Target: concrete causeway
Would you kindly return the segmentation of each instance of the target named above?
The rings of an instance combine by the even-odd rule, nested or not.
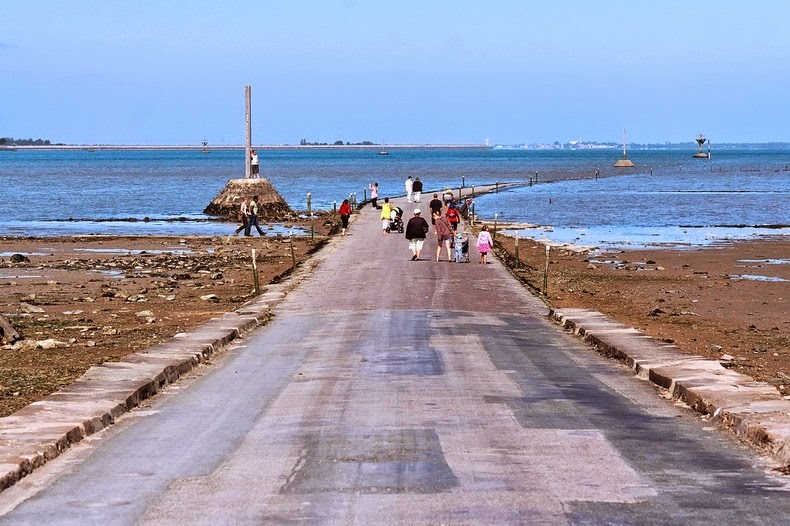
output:
[[[128,356],[118,362],[93,367],[71,385],[7,417],[0,419],[0,491],[8,488],[33,471],[59,455],[73,444],[113,424],[119,417],[179,379],[182,375],[204,363],[216,353],[267,323],[273,310],[318,267],[331,258],[337,258],[344,247],[344,238],[338,236],[282,283],[268,286],[260,296],[239,309],[212,320],[191,332],[180,334],[168,341]],[[579,309],[547,310],[536,300],[531,308],[513,315],[541,317],[549,316],[558,324],[582,338],[603,354],[625,362],[638,375],[668,390],[673,396],[767,453],[784,466],[790,466],[790,401],[784,400],[774,388],[722,367],[719,363],[682,353],[674,347],[652,339],[631,328],[617,323],[599,313]],[[480,282],[465,288],[464,293],[471,296],[471,303],[496,303],[498,280],[509,279],[503,271],[490,278],[477,276]],[[378,213],[365,206],[360,214],[355,214],[350,232],[360,229],[377,230]],[[404,220],[408,221],[413,206],[399,198],[395,202],[405,209]],[[422,259],[432,259],[435,242],[427,243]],[[425,211],[433,191],[423,193],[423,201],[419,206]],[[405,240],[397,256],[406,260]],[[474,243],[470,243],[473,264],[477,262]],[[472,192],[470,188],[460,191],[464,198]],[[369,256],[360,252],[359,261]],[[407,304],[409,297],[396,300]]]

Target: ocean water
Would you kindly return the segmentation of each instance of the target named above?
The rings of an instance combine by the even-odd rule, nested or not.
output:
[[[475,212],[486,220],[530,223],[540,227],[519,232],[524,235],[585,244],[700,244],[724,238],[790,233],[790,150],[714,151],[712,160],[692,159],[693,151],[629,151],[635,169],[616,169],[612,166],[621,154],[614,150],[544,151],[477,149],[390,149],[387,156],[378,155],[378,150],[342,149],[259,149],[262,175],[268,178],[293,209],[305,211],[308,192],[314,209],[328,210],[353,193],[362,201],[370,182],[379,182],[380,197],[403,195],[406,176],[422,179],[428,194],[448,186],[470,186],[515,181],[535,183],[475,198]],[[243,150],[184,151],[180,150],[21,150],[0,152],[0,175],[4,193],[0,206],[0,235],[36,236],[101,233],[120,234],[222,235],[233,231],[235,225],[210,218],[201,213],[229,179],[244,177]]]

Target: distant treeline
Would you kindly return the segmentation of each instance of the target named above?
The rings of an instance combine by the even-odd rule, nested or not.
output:
[[[21,146],[47,146],[51,145],[51,141],[44,139],[31,139],[33,138],[23,139],[19,138],[17,139],[9,137],[0,138],[0,146],[16,145]]]
[[[355,143],[338,140],[332,143],[320,142],[311,142],[306,139],[301,139],[300,145],[305,146],[329,146],[327,145],[341,146],[345,145],[350,146],[371,146],[376,144],[370,141],[364,141]]]

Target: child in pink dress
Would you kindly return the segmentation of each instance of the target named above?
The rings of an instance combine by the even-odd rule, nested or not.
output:
[[[477,248],[480,254],[481,258],[480,264],[486,264],[486,255],[490,252],[493,245],[493,239],[488,231],[488,227],[484,225],[481,231],[478,235],[477,240]]]

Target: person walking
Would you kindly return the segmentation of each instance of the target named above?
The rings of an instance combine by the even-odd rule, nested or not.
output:
[[[411,259],[413,261],[419,260],[426,236],[430,228],[427,222],[421,216],[421,209],[415,209],[413,217],[409,221],[405,230],[405,236],[409,243],[409,247],[413,255]]]
[[[445,214],[451,225],[453,230],[453,232],[457,232],[459,221],[460,223],[460,215],[455,207],[454,203],[450,203],[447,209]]]
[[[256,150],[251,150],[251,178],[260,178],[259,171],[259,160],[258,155]]]
[[[248,219],[249,197],[244,197],[240,206],[239,213],[239,218],[242,223],[235,231],[235,235],[239,235],[239,233],[243,231],[247,232]]]
[[[480,263],[484,265],[487,263],[486,259],[487,255],[491,250],[493,246],[493,240],[488,230],[487,225],[483,225],[481,231],[478,235],[477,240],[477,248],[480,255],[481,259]]]
[[[450,188],[446,187],[445,191],[442,196],[445,206],[449,206],[449,204],[453,202],[454,198],[453,194]]]
[[[431,212],[432,225],[434,221],[434,216],[437,212],[440,216],[443,209],[443,205],[441,200],[439,200],[437,193],[433,193],[433,199],[429,203],[429,208]]]
[[[421,194],[423,190],[423,184],[419,177],[416,178],[412,186],[414,203],[419,203],[420,201]]]
[[[450,243],[453,236],[453,232],[452,227],[447,217],[442,217],[440,212],[433,213],[434,228],[437,238],[436,261],[440,261],[442,246],[443,244],[446,248],[448,262],[452,261],[451,247]]]
[[[378,209],[377,203],[378,195],[378,184],[377,182],[375,183],[371,183],[369,184],[369,188],[371,195],[371,203],[374,209]]]
[[[412,177],[408,176],[405,182],[405,188],[407,200],[407,203],[411,203],[412,201],[413,184]]]
[[[260,227],[258,221],[258,197],[257,195],[253,197],[248,209],[249,214],[248,219],[248,223],[245,232],[245,236],[251,236],[251,230],[253,226],[256,228],[260,236],[264,236],[266,235]]]
[[[382,222],[382,233],[387,234],[387,232],[391,218],[393,207],[390,203],[388,196],[384,200],[384,204],[382,205],[380,217]]]
[[[339,208],[339,212],[342,226],[341,231],[342,236],[345,236],[348,225],[349,220],[352,210],[348,199],[345,199]]]

